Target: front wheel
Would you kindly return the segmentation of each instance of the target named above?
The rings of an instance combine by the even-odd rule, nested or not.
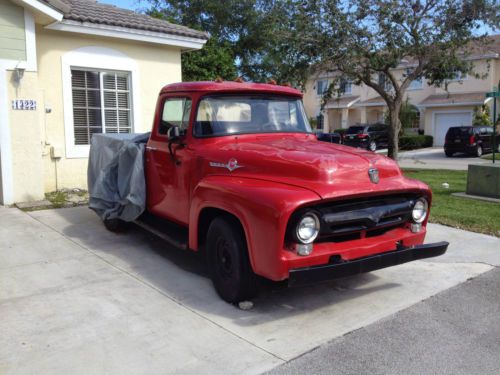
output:
[[[237,220],[230,217],[223,216],[215,218],[210,225],[207,236],[207,256],[212,280],[215,288],[220,297],[227,302],[232,303],[236,303],[253,297],[257,291],[257,279],[252,270],[249,260],[245,236],[240,224]]]

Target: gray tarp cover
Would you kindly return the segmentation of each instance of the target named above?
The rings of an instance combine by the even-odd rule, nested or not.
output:
[[[143,213],[146,203],[146,187],[144,169],[144,149],[150,133],[142,134],[94,134],[92,137],[89,157],[88,174],[89,207],[99,215],[102,220],[118,218],[127,221],[133,221]]]

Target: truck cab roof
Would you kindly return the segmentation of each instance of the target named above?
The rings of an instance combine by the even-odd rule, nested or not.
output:
[[[198,82],[183,82],[171,84],[164,86],[161,91],[161,94],[164,94],[176,92],[192,92],[215,93],[253,93],[260,94],[264,93],[282,95],[301,97],[303,96],[302,92],[292,87],[274,84],[255,83],[228,81],[200,81]]]

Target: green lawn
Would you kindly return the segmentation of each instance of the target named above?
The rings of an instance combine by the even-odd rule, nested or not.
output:
[[[487,154],[484,155],[480,157],[483,159],[490,160],[494,159],[493,158],[493,154],[491,153]],[[500,154],[498,153],[496,153],[495,156],[495,163],[499,162],[500,160]]]
[[[452,196],[451,194],[457,192],[465,192],[467,175],[467,171],[435,170],[411,169],[406,169],[402,171],[407,177],[417,179],[426,183],[431,187],[433,194],[433,200],[431,211],[430,222],[442,224],[458,228],[476,232],[484,233],[500,237],[500,204]],[[442,185],[445,182],[449,184],[449,188],[445,189]]]

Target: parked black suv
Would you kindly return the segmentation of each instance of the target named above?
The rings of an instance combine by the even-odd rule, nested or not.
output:
[[[336,132],[332,133],[317,133],[316,135],[318,139],[318,140],[326,142],[340,144],[341,142],[341,135],[338,133],[334,133]]]
[[[492,142],[493,128],[486,126],[461,126],[457,127],[452,127],[448,129],[445,139],[444,150],[447,157],[451,157],[455,153],[464,153],[474,155],[480,157],[483,153],[492,151]],[[499,153],[500,151],[500,135],[497,134],[495,143]]]
[[[370,125],[357,125],[349,127],[344,137],[344,144],[348,146],[363,148],[373,151],[379,148],[387,147],[388,143],[388,126],[382,123],[377,123]]]

